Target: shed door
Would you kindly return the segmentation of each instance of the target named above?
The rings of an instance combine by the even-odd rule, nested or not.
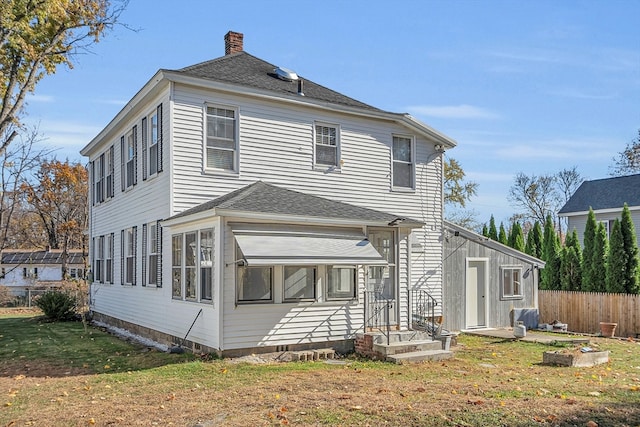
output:
[[[466,272],[466,328],[475,328],[486,327],[486,284],[487,260],[468,260]]]

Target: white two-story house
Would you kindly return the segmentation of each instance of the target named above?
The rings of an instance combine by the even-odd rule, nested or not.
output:
[[[349,349],[356,333],[384,324],[398,330],[410,329],[414,297],[417,291],[442,301],[443,152],[456,142],[406,114],[383,111],[336,92],[243,51],[243,34],[230,32],[225,37],[225,56],[177,70],[159,70],[82,152],[90,160],[91,309],[95,319],[168,343],[186,341],[191,348],[225,355],[324,346]],[[374,301],[386,301],[383,312]]]

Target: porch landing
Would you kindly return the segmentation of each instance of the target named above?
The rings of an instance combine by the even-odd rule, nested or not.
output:
[[[400,364],[405,363],[417,363],[427,361],[438,361],[452,358],[454,353],[449,350],[447,341],[443,338],[443,340],[433,340],[429,334],[422,331],[414,331],[390,331],[388,339],[384,333],[380,332],[370,332],[359,334],[356,338],[356,352],[366,357],[380,360],[384,360]]]

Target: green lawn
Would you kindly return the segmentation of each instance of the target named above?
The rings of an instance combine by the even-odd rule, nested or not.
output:
[[[554,367],[540,364],[543,351],[558,347],[461,335],[454,359],[443,362],[401,366],[349,357],[336,364],[317,362],[282,363],[255,365],[224,360],[205,360],[190,354],[169,354],[126,342],[80,322],[48,323],[33,315],[0,315],[0,426],[129,426],[134,425],[219,426],[289,425],[494,426],[574,425],[625,426],[640,425],[640,346],[636,342],[595,338],[592,344],[611,351],[611,363],[589,368]]]

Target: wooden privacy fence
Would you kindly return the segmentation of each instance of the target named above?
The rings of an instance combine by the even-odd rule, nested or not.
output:
[[[539,301],[540,323],[551,323],[555,320],[568,324],[568,331],[595,334],[600,332],[599,322],[609,322],[618,323],[615,332],[615,336],[624,337],[636,337],[640,332],[640,295],[587,292],[580,292],[539,290]]]

